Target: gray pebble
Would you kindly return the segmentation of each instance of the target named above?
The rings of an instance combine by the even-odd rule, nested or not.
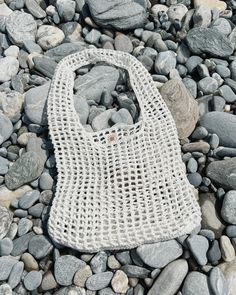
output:
[[[232,191],[234,190],[227,192],[224,197],[221,211],[221,215],[224,220],[229,223],[232,224],[236,225],[236,191]]]
[[[18,204],[21,209],[28,209],[34,205],[39,199],[40,195],[40,192],[37,190],[34,190],[27,192],[19,199],[19,203]]]
[[[232,103],[236,101],[236,95],[232,89],[227,85],[224,85],[219,88],[219,94],[224,98],[227,103]]]
[[[216,111],[223,112],[224,110],[224,108],[226,103],[224,98],[220,96],[214,96],[211,101],[212,109],[212,111]]]
[[[53,179],[49,173],[45,172],[43,172],[40,177],[39,180],[39,186],[41,190],[51,190],[53,186]]]
[[[194,139],[203,139],[207,137],[208,133],[207,129],[205,127],[199,126],[194,130],[194,131],[191,136]]]
[[[216,80],[214,78],[208,77],[206,77],[204,78],[198,82],[198,86],[199,90],[203,92],[205,94],[212,94],[212,93],[214,94],[218,88],[218,84]]]
[[[116,111],[115,109],[109,109],[105,111],[104,111],[93,119],[92,122],[92,127],[94,131],[99,131],[103,129],[109,128],[110,126],[109,122],[112,116]]]
[[[0,145],[10,137],[13,131],[13,126],[9,118],[1,112],[0,113],[0,124],[1,128],[0,133]]]
[[[25,5],[28,10],[31,14],[32,15],[36,18],[42,18],[46,17],[46,13],[40,6],[36,0],[25,0]]]
[[[11,225],[12,221],[12,213],[6,208],[1,205],[0,206],[0,240],[5,237]]]
[[[85,41],[91,44],[98,44],[99,42],[99,40],[101,36],[101,32],[95,29],[93,29],[86,35],[85,40]]]
[[[199,233],[201,235],[205,237],[210,241],[214,240],[215,238],[215,234],[212,230],[206,229],[201,229]]]
[[[126,273],[128,277],[139,278],[147,278],[149,276],[150,272],[149,270],[143,267],[141,267],[134,265],[125,265],[121,267],[121,271],[122,270]]]
[[[190,158],[187,165],[187,170],[189,173],[193,173],[197,172],[198,168],[198,164],[196,160],[194,158]]]
[[[187,276],[184,282],[182,290],[182,295],[188,295],[192,294],[197,295],[203,295],[201,294],[207,295],[211,295],[211,292],[209,288],[208,277],[205,275],[201,273],[196,271],[191,271]]]
[[[56,6],[58,13],[60,17],[63,22],[67,22],[72,20],[74,16],[75,12],[75,8],[76,4],[75,1],[69,0],[57,0],[56,2]]]
[[[229,290],[228,283],[223,273],[219,267],[215,267],[210,271],[209,282],[210,287],[214,294],[219,295],[221,295],[228,294]]]
[[[130,256],[130,252],[128,251],[122,251],[117,253],[116,252],[116,257],[120,263],[124,265],[128,264],[132,264],[132,261]]]
[[[217,263],[221,258],[221,253],[219,244],[218,240],[214,240],[211,245],[208,251],[207,256],[210,263]]]
[[[177,62],[181,64],[185,64],[189,58],[191,54],[191,53],[188,48],[184,43],[180,43],[180,44],[177,50]]]
[[[40,286],[42,280],[42,276],[41,272],[34,271],[30,271],[24,278],[24,285],[28,291],[32,291],[36,289]]]
[[[93,291],[100,290],[108,286],[113,276],[113,273],[109,271],[105,272],[99,273],[93,275],[88,278],[86,282],[86,286],[88,289]]]
[[[197,172],[189,174],[188,173],[187,177],[190,183],[191,184],[195,187],[199,187],[200,183],[201,185],[202,180],[202,176]]]
[[[90,108],[88,104],[87,99],[84,98],[79,96],[80,95],[74,95],[74,106],[76,111],[79,115],[79,117],[81,124],[86,124],[88,117]]]
[[[198,65],[202,63],[203,59],[201,57],[193,55],[194,56],[189,57],[186,63],[185,62],[185,66],[187,67],[189,73],[191,74]]]
[[[13,241],[13,249],[11,253],[11,255],[15,256],[22,255],[28,248],[29,241],[30,241],[33,236],[35,236],[36,235],[32,232],[30,232],[18,238]]]
[[[128,125],[134,124],[133,123],[133,119],[131,115],[127,109],[123,108],[120,109],[120,110],[112,114],[111,119],[114,124],[119,123],[124,123]]]
[[[209,248],[209,243],[207,239],[203,236],[199,235],[191,235],[186,240],[190,250],[191,250],[192,253],[198,264],[202,266],[207,264],[207,256],[206,256],[208,248]]]
[[[0,156],[0,175],[4,175],[6,174],[8,170],[9,162],[8,160]]]
[[[226,78],[230,77],[231,73],[228,67],[227,67],[223,65],[216,65],[216,71],[222,78]]]
[[[24,263],[20,261],[21,262],[17,262],[13,267],[9,276],[8,282],[9,286],[13,289],[20,283],[22,276],[24,268]]]
[[[129,37],[123,34],[118,34],[115,39],[114,42],[115,42],[114,45],[116,50],[130,53],[133,51],[133,45]]]
[[[164,52],[160,52],[156,59],[155,64],[155,70],[157,74],[166,75],[168,75],[171,69],[174,69],[176,66],[176,54],[172,51],[166,51]]]
[[[13,243],[11,239],[7,237],[1,240],[0,241],[0,256],[6,256],[10,255],[10,254],[13,249]]]
[[[2,256],[4,257],[0,257],[0,281],[3,281],[7,280],[13,267],[17,262],[17,260],[10,256]]]
[[[93,273],[98,273],[105,272],[107,267],[107,255],[104,251],[100,251],[102,252],[99,252],[94,256],[90,262],[91,270],[92,268]]]
[[[49,271],[45,273],[43,277],[41,287],[43,291],[48,291],[56,288],[57,287],[57,283],[51,271]]]
[[[33,225],[32,221],[26,218],[22,218],[22,220],[21,218],[18,224],[18,235],[19,237],[27,233],[28,232],[29,232]]]
[[[215,29],[219,32],[227,36],[231,33],[231,26],[228,20],[223,18],[220,18],[216,19],[213,23],[212,21],[211,28]]]
[[[236,225],[230,225],[226,227],[226,235],[230,238],[236,238]]]

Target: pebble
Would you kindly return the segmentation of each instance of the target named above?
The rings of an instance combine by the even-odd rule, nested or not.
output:
[[[13,126],[10,120],[7,116],[0,112],[0,123],[1,127],[0,134],[0,144],[1,144],[8,139],[11,135],[13,131]]]
[[[101,32],[95,29],[93,29],[85,36],[85,40],[87,43],[94,44],[96,44],[94,45],[98,44],[101,36]]]
[[[11,46],[7,48],[4,52],[4,55],[7,56],[11,56],[17,58],[19,53],[19,47],[18,47],[15,45],[11,45]]]
[[[127,109],[123,108],[122,108],[116,112],[113,113],[111,117],[112,122],[115,124],[119,123],[123,123],[129,125],[133,124],[133,119],[130,113]]]
[[[201,229],[199,233],[199,235],[201,235],[205,237],[210,241],[213,241],[215,238],[215,234],[212,230],[206,229]]]
[[[29,209],[31,207],[39,200],[40,194],[38,190],[33,190],[28,192],[27,192],[19,199],[19,203],[18,204],[21,209]]]
[[[33,61],[34,69],[38,71],[42,74],[49,78],[52,78],[57,64],[54,60],[45,56],[41,57],[42,56],[35,56],[34,58],[33,56]]]
[[[221,215],[224,220],[228,223],[236,225],[236,191],[231,190],[226,193],[224,197],[221,211]]]
[[[25,112],[30,121],[36,124],[43,125],[41,126],[47,125],[47,121],[46,104],[48,94],[50,85],[50,83],[49,83],[44,84],[44,85],[33,88],[32,88],[26,92],[25,97],[25,104],[24,106]]]
[[[86,287],[90,290],[95,291],[100,290],[108,286],[110,283],[113,276],[113,273],[109,271],[101,273],[98,273],[93,275],[88,278],[86,282]]]
[[[52,48],[57,46],[57,45],[61,44],[65,36],[63,32],[63,31],[56,27],[48,25],[44,25],[40,26],[37,32],[36,39],[37,43],[45,50],[48,50]]]
[[[218,10],[222,12],[227,9],[227,5],[224,1],[216,0],[194,0],[194,6],[195,8],[201,5],[202,5],[211,9],[218,8],[216,9],[220,9]]]
[[[88,104],[87,99],[84,98],[79,96],[80,95],[74,95],[74,106],[77,113],[78,113],[81,124],[86,124],[88,119],[90,108]]]
[[[11,41],[14,44],[21,47],[23,46],[23,40],[30,40],[34,41],[37,30],[37,24],[32,15],[31,15],[27,13],[16,10],[7,18],[6,25],[6,30]]]
[[[215,93],[218,88],[218,84],[216,80],[214,78],[208,77],[206,77],[204,78],[198,82],[198,86],[199,90],[203,92],[203,94],[210,94]]]
[[[235,250],[230,240],[227,236],[223,235],[220,238],[220,246],[223,260],[227,262],[229,262],[235,259]]]
[[[85,262],[73,256],[69,255],[65,255],[56,259],[54,267],[54,275],[57,282],[59,284],[63,286],[68,286],[72,284],[73,278],[76,272],[80,269],[85,266]]]
[[[114,45],[116,50],[125,52],[132,53],[133,49],[133,45],[129,37],[123,34],[118,34],[120,35],[117,35],[114,41]]]
[[[1,240],[0,241],[0,256],[6,256],[10,255],[11,252],[13,248],[13,243],[11,239],[7,237]]]
[[[234,49],[233,49],[232,45],[225,35],[214,29],[210,28],[192,28],[188,33],[186,39],[188,45],[190,50],[195,54],[200,54],[204,53],[208,54],[212,56],[221,57],[226,57],[230,56],[233,52]]]
[[[17,262],[13,267],[9,276],[8,282],[9,286],[13,289],[20,283],[22,276],[24,268],[24,263],[22,262]]]
[[[126,276],[137,278],[147,278],[149,275],[150,271],[147,269],[143,267],[141,267],[134,265],[130,265],[126,264],[121,267],[121,271],[122,270],[128,275]]]
[[[160,243],[146,244],[142,245],[137,248],[137,253],[142,260],[148,265],[155,268],[162,268],[166,266],[169,263],[177,258],[182,255],[183,251],[181,245],[175,240],[168,240],[170,241],[158,242]],[[168,247],[169,251],[167,252],[166,250]]]
[[[42,280],[42,276],[41,272],[34,271],[30,271],[24,278],[24,285],[28,291],[32,291],[36,289],[40,286]]]
[[[28,249],[29,253],[33,255],[36,259],[41,259],[48,255],[52,250],[53,249],[53,245],[51,243],[48,238],[43,235],[37,235],[33,237],[32,237],[30,241],[29,242]]]
[[[147,294],[150,295],[162,294],[163,295],[174,295],[179,289],[184,279],[188,272],[188,263],[185,261],[187,260],[179,259],[172,262],[165,267],[161,273],[157,278],[151,288],[148,292]]]
[[[155,61],[155,70],[157,74],[164,75],[168,75],[170,72],[170,70],[175,68],[176,66],[176,54],[172,51],[166,51],[164,52],[160,52]]]
[[[193,17],[194,27],[203,27],[207,28],[211,23],[212,16],[211,9],[202,5],[196,8]]]
[[[192,186],[193,185],[195,188],[199,187],[202,182],[202,176],[197,172],[193,173],[187,175],[188,180]]]
[[[209,288],[208,277],[205,275],[201,273],[196,271],[191,271],[187,276],[184,282],[182,290],[182,295],[188,295],[192,294],[197,295],[203,295],[201,294],[207,295],[211,295],[211,291]]]
[[[26,218],[22,218],[22,220],[21,218],[18,224],[18,235],[19,237],[27,233],[28,232],[29,232],[33,225],[32,221]]]
[[[49,271],[45,273],[42,280],[41,287],[43,291],[48,291],[53,289],[57,287],[57,283],[51,271]]]
[[[98,273],[105,272],[107,267],[107,256],[106,252],[102,251],[100,251],[94,256],[90,262],[90,266],[93,272],[94,273]]]
[[[35,205],[31,207],[30,207],[28,211],[29,215],[31,215],[37,218],[40,218],[44,209],[44,205],[41,203],[39,203]]]
[[[67,22],[72,20],[74,16],[75,12],[75,8],[76,4],[75,1],[69,0],[57,0],[56,3],[56,7],[59,15],[62,22]]]
[[[219,244],[218,240],[214,240],[211,245],[208,251],[207,255],[209,262],[213,264],[218,263],[218,262],[221,258],[221,253]]]
[[[0,240],[4,238],[6,235],[9,229],[12,222],[12,213],[6,208],[1,205],[0,206]]]
[[[191,136],[192,138],[197,140],[206,138],[208,134],[208,132],[206,128],[201,126],[198,126],[194,131]]]
[[[236,238],[236,225],[230,225],[226,227],[226,235],[230,238]]]
[[[0,286],[0,294],[3,295],[12,295],[12,290],[10,286],[8,284],[4,283]]]
[[[198,104],[189,93],[184,85],[181,81],[177,80],[170,80],[164,84],[160,90],[162,97],[170,110],[173,117],[177,126],[179,138],[182,139],[188,137],[193,131],[198,120]]]
[[[40,177],[39,180],[39,186],[41,190],[51,190],[53,186],[53,179],[49,173],[45,172],[43,172]]]
[[[24,101],[24,96],[20,93],[16,91],[4,92],[3,90],[0,94],[0,108],[2,111],[4,115],[5,115],[11,120],[17,116],[21,112],[23,103]]]
[[[231,88],[227,85],[224,85],[219,88],[219,94],[224,98],[227,103],[232,103],[236,101],[236,95]]]
[[[25,5],[28,10],[31,14],[32,15],[36,18],[40,18],[39,19],[46,17],[46,13],[45,12],[40,6],[36,0],[25,0]]]
[[[169,19],[171,22],[175,22],[176,20],[180,22],[181,22],[188,11],[187,7],[183,4],[181,3],[177,3],[179,4],[174,4],[170,6],[167,12]]]
[[[212,23],[210,27],[214,29],[227,36],[231,33],[231,26],[227,19],[221,18],[219,18],[217,19]]]
[[[0,59],[0,66],[1,70],[0,75],[0,83],[2,83],[8,81],[14,76],[18,73],[19,67],[19,62],[15,57],[11,56],[7,56],[5,57]]]
[[[91,269],[89,265],[86,265],[84,266],[77,271],[76,272],[73,279],[73,283],[77,286],[81,287],[85,287],[85,284],[88,278],[93,274]]]
[[[215,267],[210,271],[209,281],[210,287],[212,290],[214,294],[221,295],[228,294],[229,290],[228,289],[228,285],[224,276],[224,275],[220,269],[221,268]]]
[[[197,66],[202,64],[203,60],[202,58],[198,56],[193,55],[191,56],[187,59],[187,61],[185,65],[188,70],[189,73],[191,74],[197,67]]]
[[[0,156],[0,175],[4,175],[6,174],[8,170],[9,162],[8,160]]]
[[[190,158],[190,159],[187,164],[187,170],[189,173],[193,173],[197,172],[198,167],[198,163],[197,162],[194,158]]]
[[[92,127],[94,131],[99,131],[103,129],[106,129],[110,127],[110,125],[109,123],[112,116],[116,111],[115,109],[108,109],[95,117],[92,122]]]
[[[25,269],[29,272],[33,270],[36,270],[36,272],[39,268],[38,264],[34,257],[30,254],[26,252],[22,254],[21,259],[24,263],[25,267]]]
[[[111,281],[111,285],[113,289],[116,293],[126,293],[129,287],[128,282],[129,282],[128,279],[127,275],[121,270],[117,270],[114,275]]]
[[[17,260],[10,256],[2,256],[4,257],[0,257],[0,281],[4,281],[7,280],[11,272],[13,267],[17,262]]]
[[[30,151],[25,153],[19,158],[18,158],[10,168],[5,176],[5,182],[7,187],[12,190],[12,189],[16,189],[23,185],[24,184],[28,183],[34,180],[40,176],[43,170],[43,164],[39,154]]]
[[[206,255],[209,247],[209,243],[207,239],[203,236],[199,235],[190,235],[186,240],[190,250],[191,250],[192,253],[198,264],[202,266],[207,264],[207,257]]]

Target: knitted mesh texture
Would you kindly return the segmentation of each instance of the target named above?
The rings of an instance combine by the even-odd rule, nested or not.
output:
[[[194,191],[194,187],[188,182],[185,166],[182,160],[176,125],[170,112],[155,85],[150,74],[138,60],[129,54],[112,50],[94,49],[87,49],[65,57],[57,66],[51,85],[47,105],[49,132],[55,151],[55,156],[58,175],[55,196],[52,202],[48,224],[48,231],[53,240],[60,244],[85,252],[96,252],[100,250],[125,249],[130,249],[142,244],[168,240],[190,232],[201,223],[201,212]],[[96,63],[101,61],[124,69],[128,71],[131,85],[139,103],[141,115],[141,119],[136,124],[119,127],[111,127],[97,132],[87,132],[80,122],[79,116],[74,107],[73,96],[73,88],[75,75],[74,71],[83,66]]]

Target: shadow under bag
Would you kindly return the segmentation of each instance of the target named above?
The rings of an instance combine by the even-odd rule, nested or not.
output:
[[[189,183],[186,175],[185,166],[182,160],[176,125],[170,112],[159,93],[151,76],[142,64],[134,57],[129,54],[112,50],[94,49],[88,49],[65,57],[57,66],[51,85],[47,105],[49,131],[54,147],[58,176],[55,196],[53,200],[48,223],[48,231],[53,240],[60,244],[85,252],[96,252],[103,249],[130,249],[142,244],[168,240],[190,232],[201,223],[201,212],[194,193],[194,187]],[[105,62],[124,69],[128,71],[131,85],[139,103],[141,114],[140,121],[134,124],[120,127],[116,126],[96,132],[87,132],[80,122],[79,116],[74,107],[73,92],[75,74],[74,71],[83,66],[98,62]]]

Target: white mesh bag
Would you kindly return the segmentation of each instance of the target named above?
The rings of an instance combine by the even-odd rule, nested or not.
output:
[[[68,56],[58,64],[52,81],[48,99],[48,117],[49,131],[55,151],[56,162],[58,173],[57,186],[50,213],[48,224],[48,231],[53,240],[60,244],[85,252],[94,252],[107,249],[129,249],[144,243],[148,243],[171,239],[188,233],[201,223],[201,212],[195,196],[193,186],[188,182],[185,171],[185,167],[182,161],[176,126],[170,112],[161,97],[150,74],[138,60],[129,54],[112,50],[94,49],[88,49]],[[130,82],[139,103],[141,115],[141,120],[134,124],[121,127],[115,127],[95,132],[87,132],[81,124],[79,116],[74,107],[73,96],[73,88],[75,75],[74,71],[82,66],[102,61],[127,70],[129,74]]]

